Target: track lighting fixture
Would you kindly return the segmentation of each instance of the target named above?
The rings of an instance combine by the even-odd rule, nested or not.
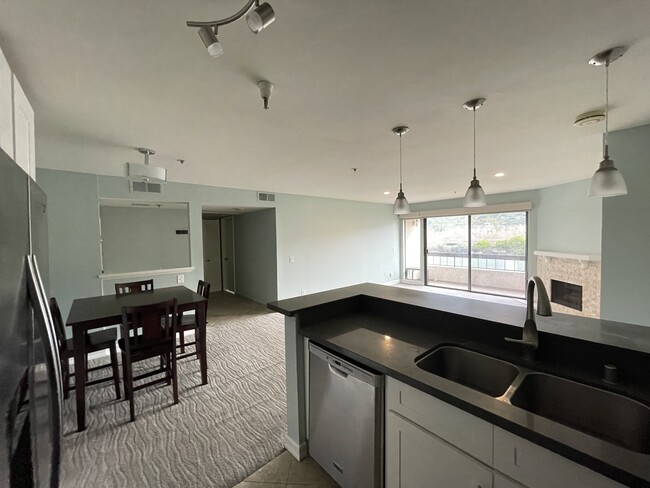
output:
[[[223,54],[223,48],[220,43],[218,39],[217,32],[217,28],[207,27],[201,27],[198,32],[200,37],[204,43],[209,55],[214,58],[216,58]]]
[[[398,195],[394,203],[394,214],[398,215],[410,213],[410,206],[404,194],[402,187],[402,146],[401,142],[402,136],[409,131],[409,126],[397,126],[392,129],[392,132],[400,137],[399,150],[399,173],[400,183]]]
[[[209,53],[214,58],[219,57],[223,52],[223,48],[219,42],[217,35],[218,27],[232,23],[246,15],[246,21],[251,31],[256,34],[263,30],[275,21],[275,14],[273,8],[267,3],[259,3],[260,0],[248,0],[243,8],[235,14],[220,20],[204,22],[200,21],[186,21],[188,27],[199,27],[199,34]]]
[[[486,100],[483,98],[477,98],[467,101],[463,106],[464,108],[473,112],[473,117],[474,121],[473,126],[473,131],[474,163],[473,178],[465,195],[463,207],[481,207],[486,206],[485,194],[476,175],[476,110],[484,104]]]
[[[601,52],[595,55],[589,62],[590,65],[597,66],[605,66],[606,77],[605,90],[605,130],[603,142],[603,160],[599,163],[599,168],[592,177],[588,193],[588,197],[607,197],[625,195],[628,193],[625,181],[621,173],[615,166],[613,161],[609,158],[608,141],[608,94],[609,64],[622,56],[626,52],[627,48],[618,46]]]

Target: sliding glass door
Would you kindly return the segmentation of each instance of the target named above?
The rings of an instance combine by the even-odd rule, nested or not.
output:
[[[426,284],[428,285],[467,290],[469,289],[469,259],[468,252],[469,246],[468,215],[458,216],[434,217],[425,219],[426,223],[426,257],[427,267]]]
[[[498,213],[433,217],[423,219],[426,230],[424,251],[426,262],[425,285],[434,286],[507,296],[523,297],[526,280],[527,211]]]

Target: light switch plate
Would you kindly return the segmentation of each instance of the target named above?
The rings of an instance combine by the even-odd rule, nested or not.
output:
[[[184,284],[184,276],[183,274],[179,274],[178,276],[177,274],[177,283],[180,284]]]

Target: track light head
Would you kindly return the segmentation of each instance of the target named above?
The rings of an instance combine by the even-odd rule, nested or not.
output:
[[[253,33],[257,34],[259,33],[275,21],[275,14],[273,8],[266,2],[257,6],[247,14],[246,19],[248,26]]]
[[[223,54],[223,48],[218,39],[216,28],[204,26],[199,28],[198,32],[200,37],[204,44],[207,49],[208,53],[211,57],[216,58]]]

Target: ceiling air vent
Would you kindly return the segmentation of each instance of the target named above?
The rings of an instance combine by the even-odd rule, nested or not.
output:
[[[130,181],[130,191],[135,192],[158,193],[158,194],[162,193],[162,184],[158,183],[154,183],[141,181]]]
[[[257,192],[258,201],[263,202],[275,202],[275,194],[271,193],[269,193]]]

